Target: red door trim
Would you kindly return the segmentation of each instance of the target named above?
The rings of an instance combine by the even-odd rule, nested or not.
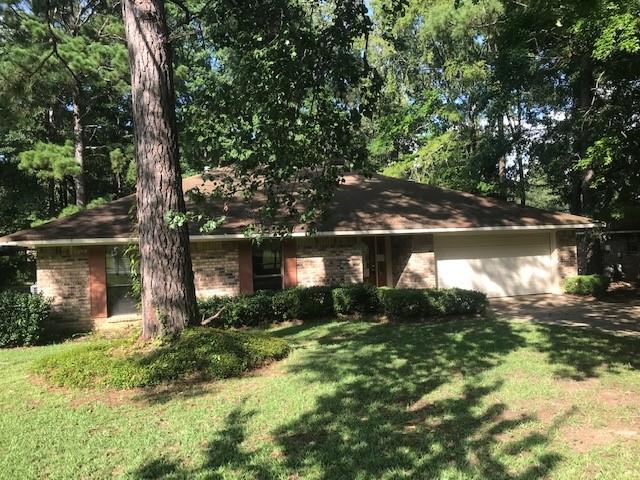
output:
[[[251,241],[243,241],[238,243],[239,269],[239,289],[241,294],[248,294],[253,293],[253,276],[252,253],[252,246]]]
[[[89,279],[90,312],[91,318],[96,319],[103,318],[107,318],[108,314],[107,307],[106,265],[106,254],[104,246],[90,246],[87,251],[88,255]]]

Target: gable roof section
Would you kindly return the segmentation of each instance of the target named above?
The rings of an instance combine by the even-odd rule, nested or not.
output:
[[[591,228],[595,226],[592,220],[584,217],[526,207],[466,193],[379,175],[368,177],[352,174],[345,176],[345,182],[338,187],[326,218],[318,224],[317,236],[416,233],[436,233],[460,231],[511,230],[577,228]],[[135,194],[111,202],[105,205],[0,238],[0,245],[53,245],[125,243],[135,239],[132,233],[134,227],[130,212],[135,203]],[[211,235],[200,234],[195,227],[191,229],[191,240],[241,238],[246,225],[255,221],[255,216],[245,203],[236,198],[227,203],[226,222]],[[185,191],[198,187],[205,191],[211,186],[209,182],[204,183],[201,176],[185,178],[182,185]],[[221,215],[221,208],[213,203],[208,213],[212,215]],[[294,231],[294,236],[306,235],[303,229]],[[194,207],[187,200],[187,208]]]

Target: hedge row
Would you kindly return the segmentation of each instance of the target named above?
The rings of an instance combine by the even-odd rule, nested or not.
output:
[[[564,289],[565,293],[580,295],[591,295],[597,297],[604,295],[608,290],[610,283],[610,279],[606,276],[594,274],[595,275],[579,275],[566,278],[564,282]]]
[[[483,311],[487,304],[486,295],[479,292],[460,289],[398,289],[378,288],[363,283],[338,287],[298,287],[276,292],[259,291],[253,294],[234,297],[212,297],[199,302],[200,311],[206,319],[217,315],[211,325],[222,325],[232,327],[249,326],[295,319],[305,320],[340,315],[360,315],[383,314],[395,321],[423,319],[443,315],[478,313]]]
[[[0,291],[0,348],[37,344],[42,334],[44,324],[48,319],[51,308],[50,302],[40,295],[10,291]]]

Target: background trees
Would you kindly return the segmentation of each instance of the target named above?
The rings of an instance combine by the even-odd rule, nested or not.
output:
[[[621,218],[639,201],[638,162],[637,150],[640,43],[640,2],[634,0],[617,1],[453,0],[405,1],[400,9],[395,2],[381,0],[372,4],[378,42],[369,57],[385,74],[385,96],[378,119],[371,127],[370,151],[380,167],[393,174],[497,196],[505,196],[520,203],[564,209],[606,220]]]

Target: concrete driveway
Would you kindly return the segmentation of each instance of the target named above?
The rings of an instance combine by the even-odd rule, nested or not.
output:
[[[606,332],[627,335],[640,336],[640,294],[626,294],[624,295],[612,295],[604,300],[599,300],[569,295],[535,295],[506,298],[495,298],[490,300],[490,307],[498,318],[518,319],[542,323],[578,327],[587,327],[596,328]]]

